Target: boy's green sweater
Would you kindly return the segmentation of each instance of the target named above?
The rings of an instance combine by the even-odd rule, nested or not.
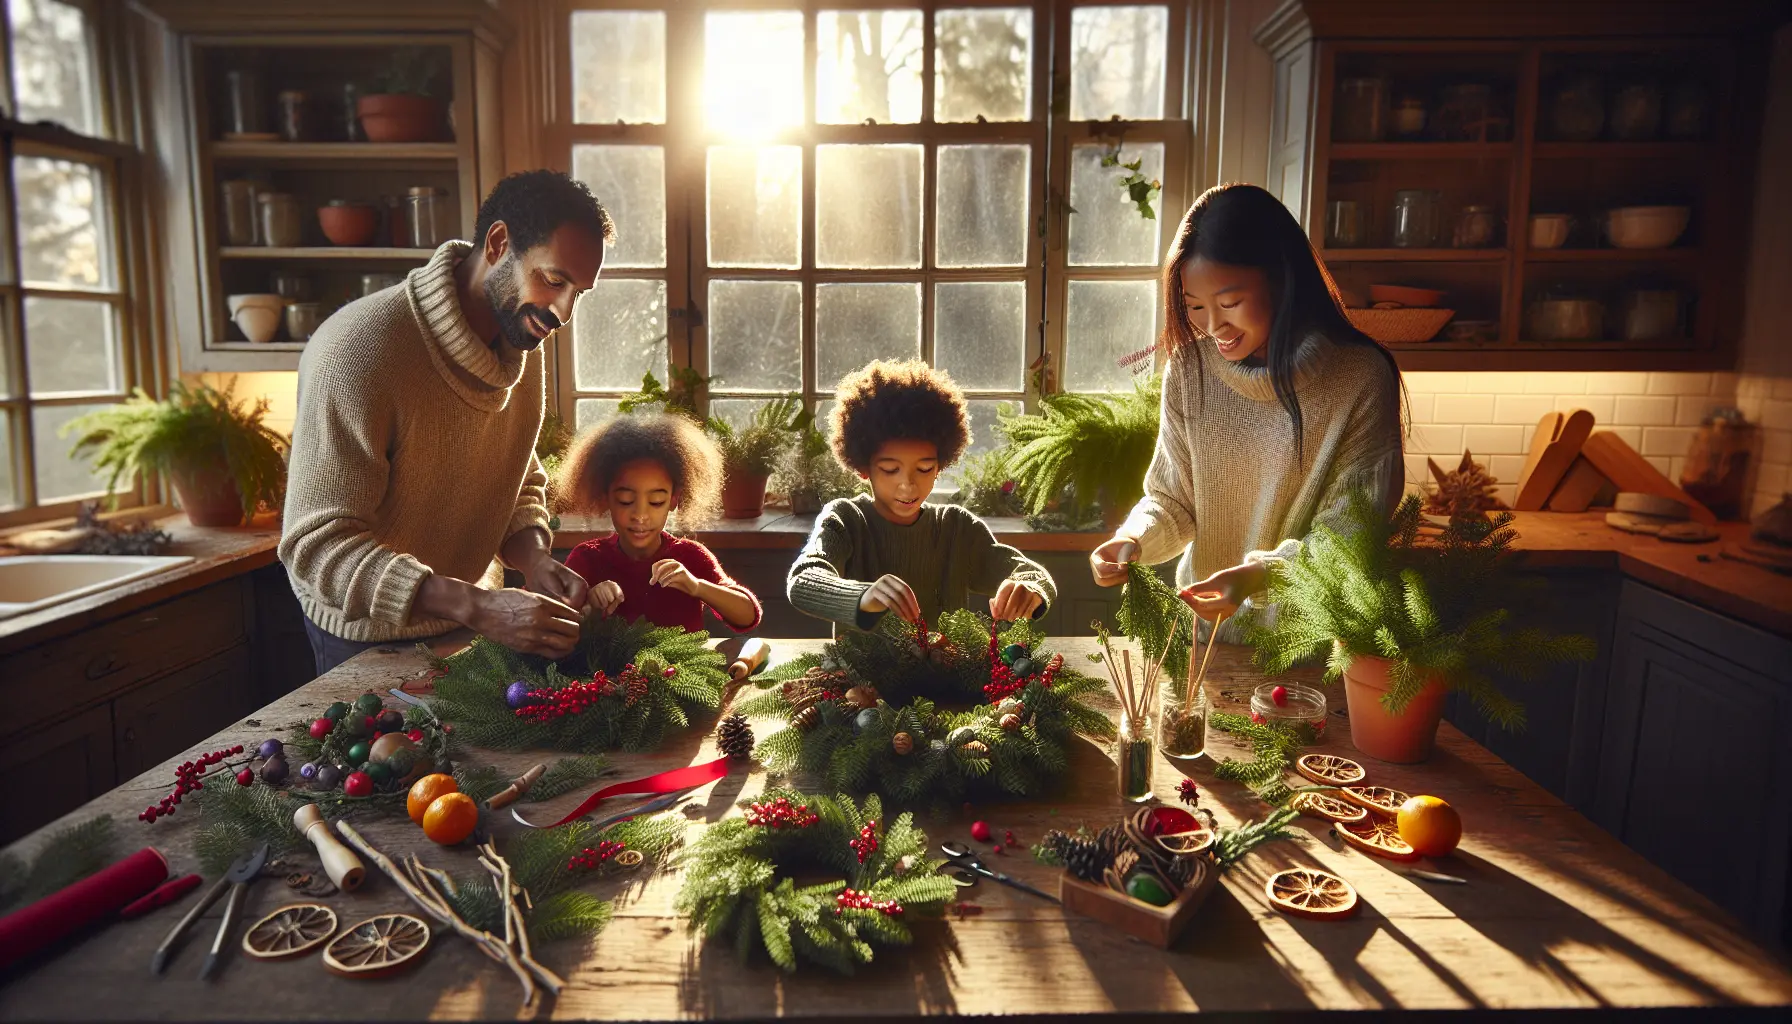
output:
[[[935,624],[942,611],[968,607],[971,592],[993,596],[1003,581],[1012,579],[1038,593],[1044,600],[1033,617],[1043,614],[1057,595],[1049,572],[1015,548],[998,542],[978,516],[957,505],[923,503],[916,521],[905,526],[890,521],[877,512],[869,495],[831,501],[821,512],[807,543],[787,574],[787,595],[792,605],[808,614],[860,629],[872,629],[883,613],[861,612],[859,602],[874,581],[885,573],[899,577],[914,591],[925,620]]]

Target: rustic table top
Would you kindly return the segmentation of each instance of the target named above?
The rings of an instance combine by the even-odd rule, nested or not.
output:
[[[570,984],[539,1016],[617,1019],[985,1013],[1036,1014],[1283,1010],[1701,1006],[1792,1004],[1792,974],[1715,908],[1445,723],[1432,761],[1412,767],[1367,762],[1371,782],[1445,797],[1460,810],[1467,830],[1459,852],[1433,866],[1469,880],[1464,887],[1422,882],[1336,842],[1315,819],[1297,819],[1298,838],[1261,847],[1230,870],[1179,942],[1166,952],[1019,892],[986,882],[964,892],[983,912],[919,925],[913,949],[888,951],[849,980],[817,967],[786,976],[766,962],[738,963],[729,944],[701,945],[673,911],[678,872],[606,881],[592,890],[616,901],[616,918],[600,936],[537,950]],[[510,974],[440,927],[422,965],[391,980],[358,983],[328,974],[316,956],[267,964],[233,956],[213,983],[195,979],[203,951],[193,939],[160,979],[148,973],[150,952],[183,910],[178,906],[106,927],[0,982],[0,1019],[504,1019],[518,1015],[519,989]],[[1122,814],[1108,751],[1080,739],[1074,744],[1068,783],[1056,799],[980,805],[972,812],[921,818],[934,841],[965,837],[972,816],[1031,843],[1049,828],[1108,825]],[[341,700],[427,674],[417,651],[371,650],[195,748],[254,743]],[[143,826],[134,816],[158,797],[186,752],[14,846],[26,854],[50,831],[102,811],[116,816],[127,851],[151,842],[168,854],[176,874],[194,870],[188,816]],[[1353,920],[1318,922],[1289,918],[1268,907],[1265,878],[1284,867],[1321,866],[1352,881],[1364,904]],[[408,820],[368,819],[356,826],[389,855],[418,851],[426,863],[458,873],[474,871],[473,853],[432,846]],[[1262,817],[1266,807],[1243,787],[1213,779],[1211,756],[1189,770],[1222,824]],[[416,910],[389,880],[373,871],[359,892],[325,898],[346,925],[379,912]],[[764,788],[766,775],[733,773],[697,795],[685,812],[695,828],[735,812],[735,802]],[[612,758],[622,778],[715,757],[713,737],[693,729],[653,755]],[[1220,649],[1207,684],[1219,706],[1235,706],[1261,679],[1242,649]],[[249,891],[244,917],[252,921],[295,898],[278,879],[263,879]],[[1050,890],[1056,872],[1024,855],[985,855],[1001,868]],[[1159,798],[1173,802],[1180,771],[1160,757],[1154,786]],[[1340,718],[1320,750],[1351,754],[1347,729]],[[494,752],[488,762],[519,771],[543,756]],[[773,641],[775,660],[815,649],[819,641]],[[1230,737],[1211,732],[1209,755],[1242,754]],[[1076,663],[1090,640],[1054,641]],[[539,808],[540,815],[572,806],[582,794],[569,794]],[[221,902],[192,934],[210,937]]]

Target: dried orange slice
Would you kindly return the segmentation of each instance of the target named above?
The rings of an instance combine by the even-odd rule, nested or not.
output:
[[[1341,799],[1322,793],[1307,792],[1296,794],[1289,805],[1300,813],[1338,823],[1350,824],[1363,821],[1369,813],[1365,808]]]
[[[1358,897],[1353,887],[1344,879],[1321,870],[1302,868],[1280,871],[1266,882],[1265,893],[1272,906],[1281,911],[1296,916],[1320,920],[1340,919],[1354,914],[1358,905]]]
[[[1165,834],[1154,837],[1158,845],[1173,854],[1193,854],[1203,852],[1212,846],[1218,837],[1208,822],[1198,820],[1192,829],[1181,832]]]
[[[324,905],[313,903],[302,903],[283,907],[268,915],[247,930],[242,938],[242,947],[245,953],[255,958],[273,960],[302,955],[326,941],[335,933],[338,921],[334,912]]]
[[[1336,825],[1335,830],[1343,841],[1365,852],[1387,859],[1404,862],[1418,860],[1420,855],[1400,834],[1397,823],[1388,819],[1375,817],[1356,825]]]
[[[1409,798],[1408,794],[1391,788],[1376,786],[1344,786],[1339,791],[1339,796],[1344,799],[1378,814],[1390,817],[1397,815],[1399,809]]]
[[[430,931],[425,921],[409,915],[395,913],[381,915],[364,921],[341,933],[323,949],[323,962],[334,973],[348,977],[362,978],[377,977],[399,969],[415,960],[429,945]]]
[[[1306,754],[1299,757],[1295,764],[1296,772],[1316,783],[1335,786],[1353,785],[1362,782],[1366,777],[1366,772],[1360,764],[1347,758],[1326,754]]]

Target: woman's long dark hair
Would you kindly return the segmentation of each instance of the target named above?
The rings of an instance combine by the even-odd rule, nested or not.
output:
[[[1181,271],[1196,256],[1220,264],[1258,268],[1266,275],[1274,310],[1270,334],[1264,350],[1275,395],[1291,417],[1298,459],[1302,458],[1303,418],[1295,387],[1295,356],[1300,340],[1314,332],[1337,344],[1361,344],[1382,353],[1399,383],[1400,371],[1392,353],[1355,327],[1346,316],[1337,287],[1293,215],[1269,192],[1252,184],[1232,183],[1212,187],[1196,199],[1181,221],[1166,258],[1162,276],[1164,311],[1163,344],[1168,352],[1199,342],[1183,298]]]

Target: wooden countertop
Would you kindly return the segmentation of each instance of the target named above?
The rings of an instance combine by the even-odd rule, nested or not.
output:
[[[615,919],[597,939],[538,946],[537,955],[570,982],[549,1013],[562,1019],[989,1014],[1137,1014],[1156,1011],[1303,1011],[1317,1009],[1590,1008],[1616,1015],[1635,1008],[1792,1004],[1792,973],[1715,908],[1445,723],[1432,761],[1405,767],[1369,762],[1370,782],[1443,796],[1459,809],[1467,827],[1460,851],[1433,866],[1469,880],[1465,887],[1423,883],[1336,842],[1312,819],[1299,819],[1297,839],[1263,846],[1232,868],[1177,945],[1163,952],[1032,897],[986,882],[964,892],[981,914],[919,924],[913,949],[884,952],[849,980],[815,967],[787,977],[763,961],[742,966],[728,943],[699,944],[673,910],[677,872],[596,884],[591,891],[617,900]],[[150,952],[183,909],[171,906],[139,920],[111,924],[0,986],[0,1019],[502,1019],[516,1016],[519,990],[507,972],[440,927],[422,965],[398,978],[374,985],[334,977],[313,957],[261,964],[232,954],[215,982],[196,981],[203,943],[194,938],[160,980],[146,971]],[[154,842],[179,874],[193,869],[190,816],[144,825],[134,819],[183,760],[228,744],[257,742],[286,723],[314,716],[329,702],[420,676],[426,667],[414,649],[371,650],[261,711],[255,727],[239,723],[49,827],[108,811],[118,819],[125,851]],[[1050,800],[980,805],[970,812],[921,819],[934,841],[964,837],[973,816],[1035,842],[1048,827],[1103,826],[1122,814],[1108,752],[1080,739],[1072,744],[1067,790]],[[1360,892],[1362,911],[1349,921],[1319,923],[1286,917],[1267,906],[1262,886],[1277,869],[1321,866],[1348,879]],[[408,820],[371,819],[357,826],[389,855],[416,851],[430,865],[456,872],[476,871],[470,851],[435,847]],[[656,755],[615,755],[619,778],[712,758],[713,740],[695,730],[675,737]],[[1189,769],[1222,824],[1261,816],[1265,807],[1243,787],[1213,779],[1211,758]],[[389,881],[375,872],[357,893],[326,898],[345,925],[383,911],[413,909]],[[735,800],[762,790],[766,776],[756,772],[727,776],[687,806],[693,826],[732,814]],[[1209,686],[1219,704],[1234,707],[1260,679],[1241,649],[1216,653]],[[275,877],[250,888],[243,915],[249,922],[295,899]],[[1056,873],[1024,856],[989,856],[1002,869],[1050,890]],[[1172,803],[1179,771],[1159,758],[1154,788],[1159,798]],[[519,770],[536,756],[474,752],[473,759]],[[776,659],[814,649],[820,641],[773,641]],[[1322,750],[1352,753],[1340,718]],[[1237,757],[1242,748],[1213,732],[1209,751]],[[1079,638],[1054,645],[1074,660],[1092,645]],[[47,828],[13,846],[23,854],[42,841]],[[582,792],[551,802],[542,813],[572,806]],[[210,938],[217,910],[193,934]],[[307,854],[293,858],[301,869],[318,870]]]

